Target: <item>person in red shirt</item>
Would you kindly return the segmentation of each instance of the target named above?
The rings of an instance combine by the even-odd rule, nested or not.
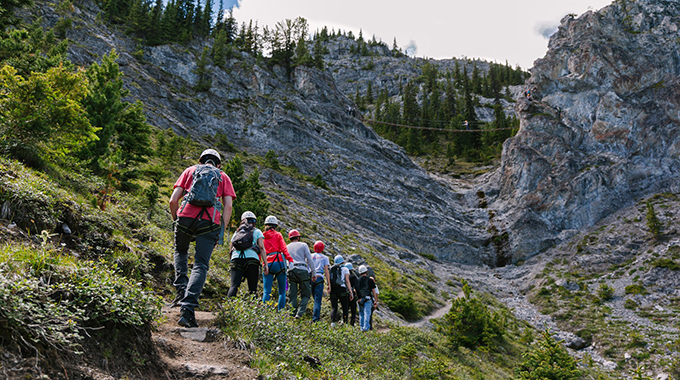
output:
[[[206,149],[199,158],[199,165],[195,165],[185,169],[176,182],[169,203],[170,212],[175,224],[175,231],[174,235],[175,245],[174,259],[175,277],[173,284],[178,292],[172,306],[181,306],[180,318],[178,324],[185,327],[199,327],[195,319],[194,310],[199,304],[199,300],[206,278],[213,249],[218,243],[222,244],[224,231],[222,227],[227,225],[231,217],[232,209],[232,203],[236,196],[233,186],[229,177],[219,169],[221,165],[221,158],[218,152],[212,149]],[[214,206],[199,206],[190,203],[184,195],[190,194],[194,179],[194,173],[200,165],[211,166],[219,171],[219,179]],[[194,262],[190,277],[188,277],[188,251],[190,243],[194,238],[196,242]],[[209,166],[200,169],[211,170]]]
[[[284,309],[286,302],[286,278],[287,262],[292,262],[293,260],[288,251],[287,246],[281,233],[277,231],[279,222],[275,216],[271,215],[265,219],[264,245],[267,256],[267,263],[269,270],[268,274],[263,274],[263,302],[270,301],[274,278],[278,281],[278,310]]]

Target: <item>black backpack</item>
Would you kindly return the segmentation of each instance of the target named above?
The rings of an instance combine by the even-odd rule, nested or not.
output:
[[[221,170],[211,165],[205,164],[197,164],[193,174],[193,179],[191,188],[189,192],[185,197],[185,201],[193,205],[203,207],[210,207],[214,206],[219,185],[222,179],[221,174]]]
[[[235,250],[243,252],[248,249],[255,249],[256,252],[260,250],[254,248],[254,232],[255,228],[253,224],[249,224],[245,219],[240,225],[234,234],[234,237],[232,241],[232,245]]]
[[[358,295],[360,299],[364,299],[365,297],[370,296],[372,299],[372,294],[371,289],[369,289],[370,280],[372,280],[367,276],[363,276],[359,278]]]
[[[357,274],[355,270],[350,270],[350,274],[349,275],[350,279],[350,283],[355,294],[356,296],[360,278]]]
[[[330,281],[331,287],[335,288],[342,287],[344,284],[345,280],[342,275],[342,265],[338,264],[334,264],[330,269]]]

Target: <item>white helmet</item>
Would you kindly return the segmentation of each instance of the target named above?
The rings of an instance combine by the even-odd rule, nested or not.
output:
[[[264,224],[267,225],[271,225],[278,226],[279,223],[276,217],[272,215],[270,215],[266,217]]]
[[[369,270],[368,269],[365,265],[360,265],[358,269],[358,273],[361,274],[365,273]]]
[[[221,164],[221,157],[219,153],[216,150],[212,149],[205,149],[201,154],[199,158],[199,162],[204,163],[204,157],[206,160],[210,160],[210,158],[205,156],[212,156],[217,159],[217,162],[212,162],[216,165]]]
[[[248,219],[257,219],[254,213],[250,211],[247,211],[243,213],[241,217],[241,221]]]

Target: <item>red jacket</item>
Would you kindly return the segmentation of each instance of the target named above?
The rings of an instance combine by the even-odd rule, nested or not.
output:
[[[264,232],[264,244],[265,250],[267,254],[267,262],[271,263],[275,261],[283,261],[278,258],[281,256],[274,254],[270,255],[270,253],[279,252],[290,262],[294,261],[288,252],[287,246],[283,238],[282,234],[277,231],[273,229],[271,229]]]

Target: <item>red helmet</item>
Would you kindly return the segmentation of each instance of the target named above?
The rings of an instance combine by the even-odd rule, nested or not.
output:
[[[290,231],[289,231],[288,235],[289,239],[291,239],[295,237],[300,237],[300,232],[294,229]]]
[[[322,253],[325,247],[324,243],[321,241],[316,241],[313,246],[314,250],[317,253]]]

